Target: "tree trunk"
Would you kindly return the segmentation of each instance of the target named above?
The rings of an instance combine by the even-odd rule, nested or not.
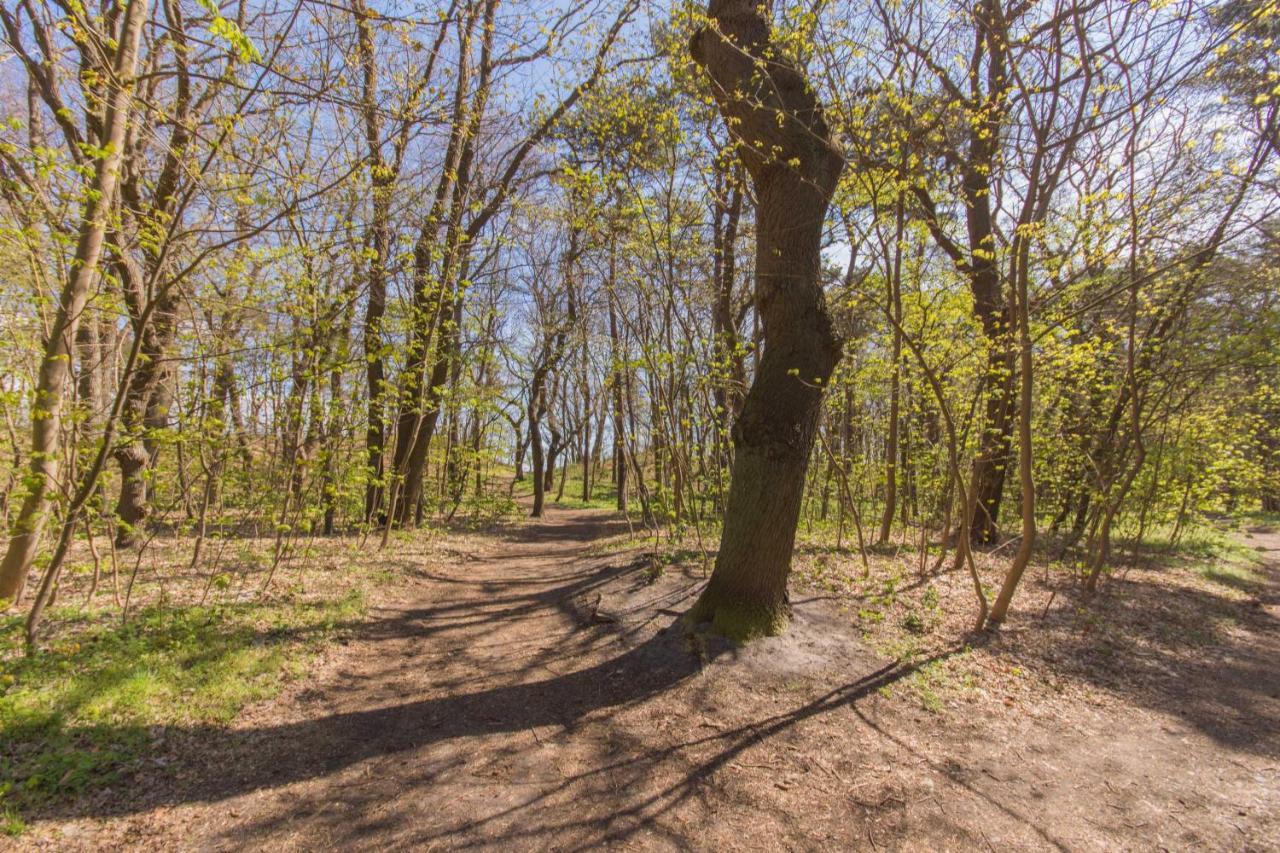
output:
[[[712,24],[696,33],[691,42],[692,58],[710,74],[718,107],[740,143],[739,151],[758,198],[755,304],[761,321],[764,346],[755,378],[732,430],[735,453],[721,543],[712,577],[688,617],[691,623],[710,623],[713,630],[739,641],[784,630],[788,615],[786,589],[809,456],[814,441],[823,391],[842,353],[820,283],[821,239],[827,207],[844,162],[830,141],[820,107],[801,70],[772,42],[770,3],[759,4],[754,0],[711,0],[708,11]]]
[[[121,482],[116,514],[119,521],[116,538],[116,547],[130,547],[135,543],[150,512],[147,473],[158,450],[154,440],[148,438],[148,430],[167,423],[169,391],[165,384],[166,367],[162,360],[172,341],[176,328],[176,306],[172,290],[167,290],[155,300],[150,322],[142,325],[141,313],[135,323],[135,333],[142,337],[139,362],[128,381],[121,417],[121,440],[113,455],[120,468]]]
[[[447,378],[450,347],[442,340],[436,342],[436,354],[427,389],[423,387],[434,338],[447,332],[465,275],[455,276],[455,270],[465,263],[462,216],[470,194],[470,172],[475,136],[488,99],[488,48],[492,38],[491,3],[487,4],[480,81],[474,93],[469,90],[473,69],[471,44],[477,19],[472,8],[459,32],[459,66],[456,77],[449,139],[431,207],[415,247],[412,327],[405,362],[402,407],[398,417],[393,458],[394,479],[387,512],[402,526],[414,518],[420,501],[429,445],[437,422],[439,394]],[[437,251],[442,256],[436,276],[431,275]],[[445,230],[442,244],[438,230],[443,223]]]
[[[582,501],[589,502],[592,496],[591,470],[592,466],[591,451],[591,408],[592,404],[587,351],[588,343],[584,334],[581,343],[580,374],[581,401],[580,440],[582,468]]]
[[[529,416],[530,426],[529,430],[532,470],[531,474],[534,490],[530,517],[539,518],[543,516],[546,487],[544,451],[541,430],[541,389],[537,389],[530,403]]]
[[[893,258],[888,283],[888,309],[894,321],[891,358],[892,364],[889,419],[885,455],[885,474],[886,480],[885,505],[878,537],[879,543],[883,544],[889,542],[897,495],[901,385],[902,329],[903,316],[901,294],[901,271],[903,235],[905,224],[905,211],[903,200],[899,195],[895,209],[896,228]]]
[[[114,202],[130,108],[142,26],[147,16],[147,0],[131,0],[124,15],[113,63],[114,78],[119,84],[112,87],[105,111],[103,142],[104,155],[97,160],[78,230],[77,246],[69,277],[64,284],[40,365],[32,411],[32,441],[28,477],[29,489],[14,524],[8,548],[0,565],[0,607],[14,604],[21,595],[46,521],[49,493],[57,481],[63,397],[70,372],[72,345],[98,269],[110,211]]]
[[[524,467],[525,456],[529,443],[529,437],[523,434],[519,423],[514,426],[515,432],[514,465],[514,481],[519,482],[525,480]]]
[[[387,266],[391,247],[390,209],[398,165],[394,168],[385,162],[382,152],[381,112],[378,102],[378,69],[372,17],[363,0],[355,0],[351,8],[357,24],[357,44],[363,79],[361,108],[370,164],[372,199],[372,217],[363,242],[370,253],[366,270],[367,296],[363,333],[363,346],[366,364],[367,420],[365,440],[367,475],[364,514],[365,523],[371,523],[378,514],[383,490],[386,404],[384,345],[382,327],[386,309]]]
[[[1027,272],[1028,268],[1026,243],[1022,242],[1020,251],[1019,272],[1014,278],[1014,309],[1017,328],[1019,376],[1018,413],[1019,448],[1018,467],[1022,506],[1021,511],[1022,533],[1019,549],[1006,576],[988,617],[988,624],[996,628],[1006,619],[1013,597],[1032,556],[1037,533],[1035,517],[1035,487],[1033,473],[1032,419],[1033,407],[1033,358],[1029,316]]]
[[[1005,336],[993,339],[986,375],[988,390],[984,426],[977,455],[974,460],[972,477],[975,500],[970,530],[971,542],[980,545],[991,545],[999,539],[998,523],[1007,467],[1010,456],[1015,395],[1012,382],[1014,362],[1013,354],[1009,350]]]
[[[449,376],[455,336],[459,333],[451,318],[442,329],[435,359],[423,405],[425,410],[420,412],[409,409],[401,416],[400,425],[404,439],[397,442],[396,469],[403,474],[402,482],[398,483],[399,499],[395,501],[395,521],[403,526],[408,526],[415,517],[417,505],[421,498],[429,447],[437,425],[445,387]]]
[[[553,418],[548,422],[550,435],[550,442],[546,455],[544,477],[545,477],[544,490],[549,492],[555,488],[555,476],[558,459],[563,449],[562,437]]]
[[[743,201],[741,179],[736,169],[720,168],[723,177],[721,194],[728,193],[727,200],[717,197],[715,201],[714,221],[715,227],[713,276],[716,283],[716,295],[712,315],[717,379],[713,391],[718,427],[716,442],[719,447],[730,436],[733,422],[741,408],[746,374],[737,320],[734,311],[734,290],[737,278],[735,249]],[[729,455],[726,447],[721,453],[720,465],[729,465]]]
[[[625,360],[620,339],[613,286],[616,280],[616,240],[610,240],[608,305],[611,354],[613,366],[612,375],[613,468],[616,490],[616,509],[624,514],[628,511],[626,446],[626,431],[624,415],[624,399],[626,376]]]

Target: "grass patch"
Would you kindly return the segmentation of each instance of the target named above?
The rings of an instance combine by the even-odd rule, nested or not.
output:
[[[1140,542],[1125,539],[1123,547],[1129,555],[1120,559],[1132,565],[1153,568],[1178,568],[1195,574],[1206,580],[1244,592],[1253,590],[1261,582],[1255,571],[1262,561],[1254,548],[1240,537],[1240,532],[1249,527],[1232,518],[1223,524],[1199,523],[1188,526],[1182,539],[1175,545],[1170,545],[1166,534],[1158,528],[1153,529],[1147,540]]]
[[[616,498],[597,496],[586,502],[580,498],[572,498],[567,496],[559,500],[550,501],[552,505],[558,508],[583,510],[588,509],[601,509],[610,510],[616,508]]]
[[[1252,591],[1261,581],[1255,571],[1261,561],[1256,551],[1230,531],[1211,527],[1203,527],[1195,531],[1198,535],[1188,544],[1179,548],[1179,555],[1191,560],[1193,570],[1206,580],[1244,592]]]
[[[1219,584],[1244,591],[1252,591],[1261,581],[1251,568],[1243,563],[1222,561],[1201,566],[1199,572],[1206,579]]]
[[[561,500],[553,500],[552,495],[547,495],[548,502],[559,508],[578,509],[599,509],[612,510],[616,509],[617,503],[616,489],[606,484],[593,490],[593,494],[590,500],[583,500],[579,491],[577,495],[566,494]],[[581,485],[573,483],[570,479],[570,485]]]
[[[200,607],[170,607],[142,610],[123,626],[115,613],[58,613],[61,628],[51,647],[31,658],[22,655],[22,617],[0,620],[0,831],[13,835],[23,830],[22,814],[49,802],[112,782],[152,751],[157,728],[227,724],[247,703],[274,695],[285,680],[302,675],[311,651],[342,624],[359,617],[365,607],[361,594],[354,591],[339,599],[322,602],[272,602]]]
[[[10,807],[0,808],[0,833],[6,836],[15,837],[20,836],[27,828],[25,821]]]
[[[905,684],[916,696],[922,709],[932,714],[941,714],[948,698],[957,697],[976,689],[977,683],[973,675],[965,670],[960,660],[936,660],[922,664],[919,669],[903,680]]]
[[[1240,530],[1258,533],[1274,533],[1280,530],[1280,513],[1272,512],[1264,512],[1259,510],[1239,513],[1231,518],[1235,527]]]

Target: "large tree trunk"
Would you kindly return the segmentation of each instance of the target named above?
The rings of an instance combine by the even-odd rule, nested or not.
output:
[[[402,481],[398,483],[399,497],[394,502],[394,520],[403,527],[412,524],[421,497],[429,447],[438,423],[441,406],[450,372],[455,339],[459,332],[452,318],[453,309],[452,300],[460,298],[454,293],[449,296],[448,317],[441,329],[438,347],[421,412],[409,408],[401,414],[395,459],[397,472],[402,472]]]
[[[771,41],[771,4],[750,0],[712,0],[707,11],[712,23],[691,39],[692,57],[709,72],[717,104],[735,137],[758,198],[755,304],[761,320],[764,344],[756,375],[732,432],[735,454],[721,545],[712,577],[688,617],[693,624],[709,622],[716,631],[739,641],[782,631],[789,615],[786,589],[808,460],[815,437],[823,391],[842,351],[820,286],[821,238],[828,203],[844,163],[831,141],[820,107],[801,70]]]
[[[973,314],[980,323],[988,352],[983,381],[987,397],[984,424],[972,470],[968,499],[970,510],[969,536],[973,544],[990,544],[998,538],[997,523],[1011,441],[1016,358],[1010,335],[1012,317],[1001,287],[1001,272],[997,264],[997,239],[993,209],[992,177],[997,165],[1001,134],[1006,118],[1010,92],[1006,77],[1008,43],[998,0],[978,0],[974,7],[975,41],[969,65],[970,85],[974,102],[966,149],[957,153],[968,250],[947,236],[939,220],[937,206],[924,185],[912,186],[912,191],[922,203],[925,223],[940,246],[966,275],[973,300]]]
[[[61,431],[61,412],[66,383],[70,374],[72,345],[98,269],[110,212],[116,193],[126,130],[128,122],[142,27],[147,17],[147,0],[131,0],[125,13],[113,62],[114,76],[119,85],[112,86],[105,113],[102,157],[97,160],[79,226],[77,247],[70,274],[61,291],[56,312],[40,366],[32,412],[32,446],[28,475],[29,489],[14,524],[8,548],[0,565],[0,607],[16,602],[21,595],[46,521],[49,493],[58,478],[58,444]]]
[[[1013,380],[1016,363],[1014,353],[1010,351],[1007,336],[1001,335],[992,341],[986,376],[987,392],[984,427],[972,472],[974,500],[970,531],[971,542],[976,545],[991,545],[999,539],[998,522],[1008,464],[1010,457],[1016,395]]]
[[[425,387],[433,344],[453,314],[453,299],[458,297],[453,267],[459,260],[462,212],[469,194],[470,164],[477,123],[484,110],[487,87],[483,80],[474,95],[469,91],[473,69],[471,45],[477,18],[472,7],[459,30],[459,66],[456,78],[449,138],[433,201],[415,246],[414,283],[410,339],[405,361],[401,409],[397,421],[391,490],[387,503],[389,519],[405,525],[416,511],[435,422],[429,400],[430,388],[441,387],[448,375],[446,351],[438,342],[429,387]],[[437,250],[442,256],[437,274],[432,275]],[[444,240],[440,242],[440,225],[445,225]]]
[[[121,468],[121,492],[116,512],[121,523],[116,534],[119,546],[132,545],[149,513],[149,471],[158,460],[159,444],[155,437],[168,426],[168,415],[173,396],[171,367],[165,361],[176,335],[179,298],[175,282],[163,280],[166,254],[143,237],[158,223],[180,219],[182,211],[178,202],[189,147],[194,136],[188,124],[193,121],[189,70],[180,63],[176,77],[172,132],[148,200],[142,174],[136,169],[128,169],[120,186],[121,208],[121,237],[128,232],[139,242],[144,257],[140,267],[130,257],[127,242],[117,239],[116,255],[122,290],[136,336],[140,339],[139,358],[135,372],[127,378],[122,412],[120,446],[115,454]],[[185,38],[175,5],[165,4],[165,11],[179,52],[185,49]],[[130,154],[130,160],[138,160],[138,154]]]
[[[1037,534],[1035,515],[1036,511],[1032,437],[1033,391],[1033,360],[1028,301],[1028,247],[1026,242],[1019,239],[1018,272],[1014,278],[1014,312],[1016,321],[1018,350],[1018,425],[1019,445],[1018,468],[1022,507],[1021,517],[1022,533],[1019,549],[988,617],[988,624],[996,628],[1006,619],[1013,596],[1031,559]]]
[[[987,347],[987,361],[984,379],[986,398],[984,425],[971,476],[973,497],[970,538],[974,544],[990,544],[997,541],[999,512],[1011,442],[1016,361],[1011,345],[1011,312],[1002,290],[1000,273],[994,258],[995,235],[990,197],[990,165],[994,160],[994,142],[990,137],[998,132],[998,127],[985,127],[986,137],[976,131],[971,148],[972,162],[965,168],[962,180],[965,195],[970,251],[969,274],[974,313],[980,322]]]

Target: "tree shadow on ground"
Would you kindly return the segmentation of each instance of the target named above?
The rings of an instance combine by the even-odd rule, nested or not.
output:
[[[1008,653],[1038,657],[1057,673],[1093,685],[1134,704],[1176,716],[1223,745],[1239,751],[1266,756],[1280,756],[1280,619],[1276,611],[1280,600],[1280,573],[1274,565],[1257,568],[1255,581],[1231,575],[1218,579],[1212,571],[1203,574],[1211,583],[1185,583],[1168,574],[1171,570],[1121,572],[1108,580],[1099,595],[1087,597],[1074,587],[1057,591],[1059,604],[1026,626],[1026,632],[1045,632],[1048,642],[1026,643],[1009,637]],[[1246,600],[1226,593],[1229,588],[1248,594]]]
[[[431,698],[407,700],[392,691],[371,697],[385,704],[233,731],[215,726],[178,726],[143,732],[117,729],[119,737],[145,736],[168,744],[172,771],[148,765],[127,779],[128,792],[107,791],[47,806],[40,818],[104,818],[187,804],[218,803],[257,791],[280,799],[247,820],[228,819],[220,839],[227,843],[277,842],[299,828],[328,846],[363,846],[375,838],[405,845],[457,847],[555,845],[563,849],[585,849],[646,836],[688,846],[687,805],[706,815],[726,806],[725,771],[756,745],[788,739],[795,727],[856,703],[956,651],[949,648],[912,664],[871,665],[833,689],[778,705],[745,707],[708,733],[693,721],[665,739],[644,728],[650,714],[672,711],[663,694],[690,688],[681,709],[716,716],[710,683],[695,680],[707,666],[735,656],[730,646],[691,645],[674,614],[645,632],[592,624],[588,602],[609,584],[635,582],[645,560],[620,563],[559,550],[564,563],[537,571],[512,564],[498,578],[422,570],[446,594],[429,606],[376,612],[372,620],[347,627],[351,639],[376,645],[432,641],[464,664],[457,679],[433,678]],[[1279,719],[1274,646],[1249,647],[1259,635],[1276,637],[1274,617],[1203,589],[1162,585],[1143,577],[1113,579],[1106,594],[1088,603],[1072,599],[1029,629],[1049,632],[1054,641],[1038,647],[1050,667],[1149,707],[1181,714],[1194,726],[1235,749],[1268,754]],[[507,659],[502,641],[476,634],[485,626],[549,614],[575,619],[584,630],[532,642],[525,637]],[[540,558],[540,543],[574,538],[586,547],[600,532],[599,519],[509,530],[524,557]],[[952,780],[1030,830],[1047,846],[1064,846],[1027,817],[958,776]],[[424,662],[387,652],[365,676],[389,683],[396,673]],[[501,790],[503,798],[472,809],[446,808],[451,798]],[[544,750],[554,740],[561,756],[588,743],[593,751],[566,769]],[[1012,632],[998,642],[1026,655]],[[469,583],[473,588],[454,600],[448,590]],[[323,784],[279,789],[323,778]],[[500,784],[483,775],[506,773]],[[661,821],[681,808],[680,820]]]
[[[577,631],[510,665],[481,672],[485,656],[501,649],[457,648],[460,658],[477,669],[475,679],[433,679],[434,697],[237,730],[214,726],[175,726],[134,731],[95,727],[98,738],[143,737],[166,745],[168,769],[146,763],[124,780],[127,793],[100,791],[42,808],[37,817],[60,819],[122,816],[183,804],[217,803],[251,792],[267,792],[310,780],[326,779],[323,786],[299,789],[325,799],[270,811],[254,822],[228,829],[227,840],[266,839],[300,816],[316,822],[334,844],[354,843],[378,831],[411,832],[414,845],[449,838],[507,837],[510,843],[586,832],[595,844],[624,839],[638,831],[659,832],[655,820],[689,800],[703,798],[708,780],[744,752],[806,720],[853,703],[930,663],[888,664],[782,713],[750,712],[751,723],[654,742],[620,719],[627,713],[694,679],[710,664],[736,657],[736,649],[724,643],[691,641],[676,616],[670,615],[641,633],[621,623]],[[559,611],[586,627],[581,602],[609,583],[626,584],[642,571],[643,560],[623,563],[578,559],[560,572],[524,577],[518,565],[499,581],[441,576],[438,580],[494,587],[490,594],[392,612],[344,629],[352,641],[378,644],[430,639],[447,646],[474,635],[475,626]],[[445,781],[465,772],[481,737],[487,745],[484,754],[522,762],[519,803],[428,826],[405,816],[372,818],[389,795],[385,786],[347,785],[347,776],[394,764],[397,782],[431,797]],[[597,739],[601,725],[630,749],[604,755],[565,777],[545,778],[546,764],[532,753],[540,730],[557,732],[570,749],[587,726]],[[611,805],[603,810],[551,808],[549,802],[585,791]],[[385,685],[398,668],[422,663],[390,655],[367,676]],[[535,546],[546,534],[533,528],[510,533]],[[523,744],[513,757],[505,751],[514,736]],[[567,671],[593,650],[592,664]],[[467,790],[482,784],[467,776]],[[560,538],[568,525],[556,525]]]
[[[243,794],[337,774],[356,764],[455,740],[555,727],[571,733],[593,712],[621,709],[642,703],[694,676],[703,665],[689,650],[683,632],[673,626],[615,657],[567,675],[434,699],[237,732],[215,727],[183,728],[145,734],[191,746],[207,765],[187,768],[182,779],[137,777],[130,783],[148,788],[142,797],[89,797],[48,808],[42,818],[105,818],[187,803],[217,802]],[[461,839],[474,838],[478,847],[504,840],[515,845],[588,832],[591,846],[626,840],[642,828],[653,832],[660,817],[692,799],[702,798],[709,780],[742,754],[805,720],[848,706],[949,653],[913,664],[890,663],[796,708],[735,727],[625,754],[561,778],[528,781],[533,791],[513,806],[442,826],[412,828],[415,845],[450,839],[450,846],[468,847]],[[369,839],[370,833],[405,830],[393,819],[366,820],[386,794],[381,788],[365,792],[345,785],[325,788],[343,803],[326,823],[325,834],[337,846]],[[602,812],[596,809],[540,811],[544,804],[584,787],[596,794],[612,790],[616,805]],[[237,841],[271,837],[290,821],[307,816],[313,802],[299,812],[277,813],[226,834]],[[424,767],[404,780],[429,792],[435,776],[446,776],[460,766],[455,760]],[[645,785],[659,767],[671,761],[681,766],[672,780],[655,787]],[[521,813],[536,811],[538,818],[523,820]]]

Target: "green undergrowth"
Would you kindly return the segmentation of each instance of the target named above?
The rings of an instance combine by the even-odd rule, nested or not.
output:
[[[1244,529],[1262,533],[1271,533],[1280,532],[1280,513],[1255,511],[1240,514],[1236,519],[1238,526]]]
[[[617,498],[612,494],[596,494],[589,500],[584,500],[580,497],[572,497],[568,496],[551,502],[554,507],[565,509],[598,509],[611,510],[616,508]]]
[[[1255,588],[1262,580],[1255,570],[1260,562],[1254,553],[1242,549],[1225,553],[1215,559],[1198,564],[1197,570],[1202,577],[1215,583],[1248,592]]]
[[[1140,562],[1189,570],[1209,581],[1246,592],[1262,581],[1256,571],[1262,562],[1257,551],[1242,538],[1242,531],[1249,526],[1238,519],[1231,519],[1219,524],[1198,524],[1191,526],[1176,545],[1170,546],[1163,537],[1155,536],[1150,541],[1138,544],[1127,543],[1128,549],[1138,557]]]
[[[23,628],[21,616],[0,620],[0,833],[17,834],[24,829],[22,816],[39,807],[112,782],[159,747],[166,731],[225,725],[249,702],[271,697],[288,680],[302,676],[317,645],[363,614],[364,598],[355,590],[339,598],[322,602],[281,601],[200,607],[159,607],[140,611],[122,625],[117,613],[55,612],[60,629],[47,648],[30,658],[22,654]]]

